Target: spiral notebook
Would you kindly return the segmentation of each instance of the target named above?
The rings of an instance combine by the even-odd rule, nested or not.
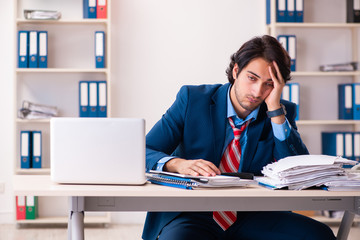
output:
[[[215,188],[222,187],[247,187],[251,185],[257,185],[257,182],[255,180],[247,179],[241,179],[238,177],[218,175],[213,177],[197,176],[193,176],[175,173],[151,170],[149,173],[146,173],[147,180],[152,183],[162,185],[187,189],[217,187]]]

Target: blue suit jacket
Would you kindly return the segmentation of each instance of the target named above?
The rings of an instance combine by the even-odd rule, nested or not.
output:
[[[157,163],[161,158],[169,156],[175,156],[186,159],[204,159],[212,162],[217,166],[219,166],[224,147],[228,144],[225,140],[226,127],[228,123],[227,116],[227,93],[230,83],[223,85],[213,85],[185,86],[181,88],[174,103],[154,126],[146,137],[146,170],[155,169]],[[286,116],[292,127],[290,135],[286,140],[280,141],[274,137],[271,122],[266,114],[267,108],[265,103],[261,104],[257,119],[249,124],[248,129],[248,140],[247,147],[242,152],[244,159],[242,172],[251,172],[259,175],[263,166],[278,159],[293,155],[308,154],[308,150],[299,136],[295,122],[296,110],[296,105],[287,101],[282,101],[286,108],[287,112]],[[143,239],[155,240],[162,228],[180,213],[176,212],[149,212],[146,219],[143,234]]]

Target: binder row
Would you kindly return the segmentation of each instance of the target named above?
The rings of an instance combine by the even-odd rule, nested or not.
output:
[[[360,83],[347,83],[343,84],[339,84],[338,87],[338,113],[339,119],[354,120],[360,120]]]
[[[304,4],[303,0],[276,0],[276,21],[279,22],[303,22],[304,8]],[[271,0],[266,0],[266,23],[269,24],[271,23],[271,9],[270,11],[271,4]]]
[[[353,160],[360,161],[360,132],[322,132],[322,154],[327,155],[336,156],[340,156],[349,159]]]
[[[297,41],[295,35],[278,35],[277,37],[278,41],[282,44],[284,48],[288,53],[291,59],[291,71],[296,71],[296,54],[297,56],[296,47]]]
[[[107,117],[107,81],[79,81],[79,117]]]
[[[24,169],[35,168],[41,168],[42,164],[42,132],[40,131],[21,131],[20,134],[20,167]]]
[[[346,0],[346,12],[347,22],[350,23],[359,23],[360,21],[360,0]]]
[[[29,31],[18,31],[18,68],[47,68],[48,48],[48,35],[47,31],[38,31],[33,30]]]
[[[106,19],[107,17],[107,1],[105,0],[83,0],[83,18],[98,19]]]
[[[48,31],[18,31],[18,68],[48,68]],[[95,31],[95,44],[94,48],[95,56],[95,68],[105,68],[105,31]]]
[[[36,196],[16,196],[16,219],[18,220],[31,219],[36,219],[38,216],[38,197]]]
[[[292,102],[296,104],[296,110],[297,114],[295,119],[296,121],[299,120],[299,112],[300,94],[300,87],[299,83],[287,83],[284,87],[282,93],[281,98],[288,101]]]

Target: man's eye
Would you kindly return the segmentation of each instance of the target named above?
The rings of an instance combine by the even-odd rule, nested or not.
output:
[[[257,79],[253,76],[249,75],[248,78],[253,81]]]
[[[266,83],[267,86],[273,87],[273,83],[271,82]]]

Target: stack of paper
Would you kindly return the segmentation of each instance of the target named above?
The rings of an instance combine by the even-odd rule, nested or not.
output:
[[[26,19],[33,20],[57,20],[61,18],[61,13],[57,11],[41,10],[26,10],[28,9],[24,10],[24,16]]]
[[[174,173],[169,172],[155,171],[151,170],[150,173],[146,174],[148,181],[152,183],[157,184],[168,186],[188,189],[192,189],[200,187],[233,187],[238,186],[245,187],[251,185],[257,184],[256,180],[245,179],[241,179],[238,177],[218,175],[213,177],[197,176],[193,176]]]
[[[324,184],[327,188],[327,190],[332,191],[360,191],[360,172],[358,171],[351,171],[351,170],[346,172],[349,179],[341,181],[336,180],[334,181],[328,182]]]
[[[18,117],[22,119],[36,119],[49,118],[54,117],[58,115],[58,111],[56,107],[52,106],[44,105],[40,104],[32,103],[28,101],[23,101],[22,107],[19,111],[18,113]]]
[[[263,168],[262,172],[265,176],[256,179],[260,184],[274,189],[286,188],[293,190],[299,190],[315,186],[322,186],[329,182],[339,182],[348,181],[349,177],[346,173],[344,168],[341,167],[344,165],[354,165],[358,162],[338,157],[323,155],[301,155],[297,156],[293,156],[284,158],[274,163],[268,164]]]

